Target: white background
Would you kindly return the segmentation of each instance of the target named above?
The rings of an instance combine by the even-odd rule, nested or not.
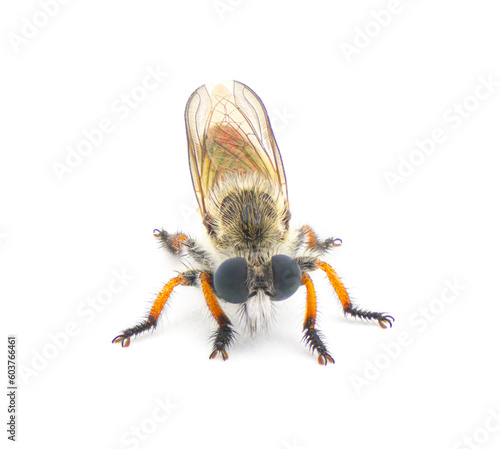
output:
[[[499,447],[500,425],[493,422],[500,405],[498,354],[498,255],[500,251],[498,197],[500,86],[480,88],[480,77],[500,82],[498,8],[495,1],[401,1],[392,15],[377,14],[384,26],[374,24],[375,14],[396,4],[388,1],[240,1],[69,1],[33,32],[26,21],[43,20],[41,3],[25,0],[2,6],[0,25],[2,34],[0,208],[1,335],[18,335],[19,385],[18,448],[48,447],[297,448],[465,448],[467,436],[479,447]],[[203,232],[193,206],[183,115],[188,96],[201,84],[237,78],[255,90],[270,112],[286,169],[294,224],[310,223],[322,237],[342,237],[344,244],[327,258],[342,277],[355,301],[367,309],[390,312],[397,320],[390,331],[344,318],[334,294],[321,273],[312,274],[318,291],[319,326],[337,363],[320,367],[300,339],[305,289],[280,305],[278,319],[268,338],[251,339],[242,334],[230,351],[229,361],[208,360],[213,323],[199,290],[180,287],[172,297],[158,331],[133,341],[128,350],[110,343],[117,333],[143,317],[159,289],[183,266],[159,247],[151,232],[157,227],[199,235]],[[60,180],[53,168],[103,119],[112,121],[114,129]],[[142,83],[148,68],[169,73],[125,119],[116,110],[116,102]],[[447,137],[430,155],[418,158],[416,140],[429,139],[436,127]],[[420,164],[391,188],[386,176],[412,155]],[[116,271],[131,277],[117,293],[108,294],[108,284],[117,290]],[[457,119],[453,108],[464,103],[466,119]],[[2,400],[2,422],[7,422],[6,402]],[[453,294],[446,288],[451,282],[460,286]],[[23,30],[32,36],[19,43]],[[167,401],[168,414],[157,407]]]

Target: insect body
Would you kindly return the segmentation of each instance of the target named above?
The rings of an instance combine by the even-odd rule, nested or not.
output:
[[[209,358],[215,358],[219,353],[226,361],[228,347],[234,342],[235,332],[232,323],[220,306],[219,301],[238,304],[244,321],[252,334],[269,325],[273,310],[273,302],[288,299],[303,284],[306,289],[306,310],[303,329],[305,341],[312,350],[317,352],[320,365],[334,362],[316,327],[316,295],[313,283],[308,273],[319,269],[326,273],[342,304],[345,314],[378,322],[382,328],[392,325],[393,319],[390,315],[362,310],[352,304],[344,286],[333,268],[321,259],[327,251],[341,244],[340,239],[319,240],[310,226],[292,228],[285,175],[281,158],[265,108],[258,96],[246,85],[234,81],[214,86],[205,85],[197,89],[188,100],[185,114],[192,181],[202,217],[212,248],[205,248],[195,240],[182,233],[171,234],[163,230],[155,230],[155,235],[166,249],[176,255],[187,256],[196,268],[185,271],[169,281],[158,295],[147,318],[139,324],[124,331],[112,341],[129,347],[131,337],[155,328],[165,303],[175,287],[180,285],[201,287],[207,305],[218,326],[213,338],[213,349]]]

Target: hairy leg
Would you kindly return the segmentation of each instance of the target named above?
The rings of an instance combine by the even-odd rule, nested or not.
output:
[[[191,270],[180,274],[176,277],[167,282],[155,300],[147,318],[138,324],[125,330],[119,335],[113,339],[112,343],[121,343],[122,347],[128,347],[130,344],[130,338],[138,335],[148,330],[155,329],[160,315],[166,302],[170,296],[175,287],[179,285],[192,286],[198,285],[198,275],[199,271],[195,270]]]
[[[322,334],[315,328],[317,306],[315,289],[311,279],[307,273],[303,273],[302,278],[302,284],[306,286],[307,294],[306,311],[303,328],[304,332],[304,336],[303,340],[305,340],[310,349],[318,353],[318,364],[325,365],[329,362],[334,364],[334,359],[330,354],[322,341]]]
[[[321,254],[323,254],[330,250],[331,248],[341,246],[342,240],[338,238],[328,238],[324,240],[319,240],[317,235],[311,227],[306,225],[300,229],[300,233],[305,239],[308,248],[312,249],[319,252]]]
[[[351,301],[344,285],[337,274],[330,265],[317,258],[311,257],[300,257],[296,259],[299,266],[303,272],[307,272],[319,269],[325,272],[341,303],[345,314],[358,318],[365,319],[371,321],[377,321],[382,328],[392,327],[394,319],[393,317],[384,313],[367,311],[353,305]]]
[[[229,319],[220,306],[213,292],[212,277],[209,273],[204,272],[199,275],[199,277],[206,303],[212,315],[218,324],[218,328],[215,332],[212,338],[213,342],[213,350],[209,358],[214,359],[219,353],[224,361],[228,358],[227,350],[234,340],[234,336],[235,332]]]
[[[161,228],[161,230],[155,229],[154,232],[154,236],[159,239],[163,247],[168,250],[171,254],[180,256],[184,254],[188,255],[196,262],[204,266],[214,269],[214,265],[210,254],[201,247],[196,241],[185,234],[179,233],[171,234]]]
[[[189,238],[186,234],[180,233],[171,234],[164,230],[155,229],[153,235],[158,239],[159,239],[163,247],[168,250],[172,254],[180,256],[183,245]]]

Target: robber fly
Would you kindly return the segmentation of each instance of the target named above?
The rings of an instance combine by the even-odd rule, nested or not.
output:
[[[129,347],[131,337],[155,328],[165,304],[175,287],[180,285],[201,287],[207,305],[218,326],[213,336],[213,348],[210,359],[220,355],[224,361],[228,358],[227,350],[235,338],[234,326],[218,302],[238,304],[244,322],[252,334],[268,325],[272,318],[273,303],[290,297],[304,284],[306,291],[306,311],[303,325],[304,339],[309,348],[317,353],[319,364],[335,363],[316,327],[316,293],[309,273],[318,269],[325,272],[339,299],[346,315],[378,322],[382,328],[392,327],[393,317],[386,314],[363,310],[353,305],[343,284],[332,267],[320,258],[329,250],[340,245],[342,240],[331,238],[320,240],[310,226],[291,227],[286,179],[282,161],[264,105],[258,96],[247,86],[234,80],[225,84],[200,86],[189,98],[185,113],[191,176],[200,211],[211,245],[208,249],[184,233],[169,233],[164,230],[155,230],[154,234],[168,251],[175,255],[188,257],[194,268],[183,272],[166,283],[156,299],[147,318],[135,326],[125,330],[112,341],[125,347]]]

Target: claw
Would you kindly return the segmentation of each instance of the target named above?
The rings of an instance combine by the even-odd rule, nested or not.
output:
[[[161,233],[162,232],[158,229],[154,229],[153,234],[154,237],[159,238]]]
[[[334,247],[340,247],[342,244],[342,240],[339,238],[329,238],[324,241],[324,249],[328,250],[329,248]]]
[[[130,338],[124,335],[119,335],[112,340],[112,343],[119,343],[121,342],[122,347],[128,347],[130,344]]]
[[[216,349],[210,354],[209,359],[213,359],[217,357],[217,356],[219,353],[222,357],[223,361],[226,361],[228,358],[228,354],[226,350],[218,350]]]
[[[384,316],[378,320],[379,325],[384,329],[388,328],[387,327],[388,324],[392,329],[392,325],[394,321],[394,319],[393,317],[389,315],[386,315]]]
[[[327,365],[328,361],[329,362],[333,364],[335,363],[334,359],[328,354],[327,353],[323,354],[319,354],[318,357],[318,363],[321,365]]]

